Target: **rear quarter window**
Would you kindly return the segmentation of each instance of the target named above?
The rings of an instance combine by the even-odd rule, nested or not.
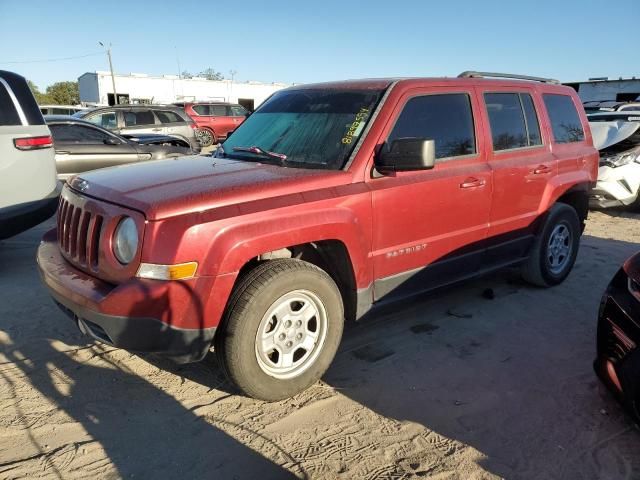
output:
[[[555,94],[544,94],[543,98],[549,117],[552,128],[553,136],[556,143],[567,143],[578,142],[584,140],[584,131],[582,127],[578,113],[571,97],[567,95]]]
[[[155,113],[161,123],[183,123],[186,121],[179,116],[179,115],[174,112],[170,111],[156,111]]]
[[[0,126],[10,126],[21,125],[21,121],[12,99],[9,94],[5,86],[0,82]]]

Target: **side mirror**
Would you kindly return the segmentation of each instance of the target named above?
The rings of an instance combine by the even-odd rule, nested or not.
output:
[[[113,137],[109,137],[105,139],[103,143],[106,145],[119,145],[121,142],[117,139]]]
[[[386,144],[376,158],[375,165],[376,169],[380,172],[411,171],[432,169],[435,165],[435,141],[431,139],[411,138],[401,138],[393,141],[389,149]]]

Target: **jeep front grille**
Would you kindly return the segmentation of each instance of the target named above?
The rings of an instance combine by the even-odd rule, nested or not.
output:
[[[101,231],[104,220],[103,216],[88,210],[80,204],[75,204],[68,199],[61,196],[57,217],[57,226],[59,247],[67,259],[73,263],[95,271],[99,270],[98,265]]]

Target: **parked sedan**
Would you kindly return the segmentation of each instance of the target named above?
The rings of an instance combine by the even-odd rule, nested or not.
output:
[[[191,146],[184,140],[164,135],[149,135],[127,136],[119,135],[86,121],[67,116],[46,116],[45,119],[48,124],[52,134],[55,151],[56,164],[59,179],[64,180],[75,174],[100,168],[148,160],[171,158],[193,154]]]
[[[614,277],[606,291],[600,306],[597,337],[597,358],[595,364],[596,371],[601,379],[624,405],[636,420],[640,422],[640,347],[640,277],[640,252],[627,261]]]
[[[193,120],[182,110],[174,106],[150,105],[116,105],[118,106],[102,107],[75,114],[74,117],[83,119],[119,134],[156,134],[167,135],[181,139],[189,143],[196,153],[200,151],[201,146],[196,136],[197,127]]]

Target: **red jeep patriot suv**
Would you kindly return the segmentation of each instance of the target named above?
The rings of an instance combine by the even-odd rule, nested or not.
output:
[[[75,177],[63,189],[56,228],[46,234],[37,252],[41,275],[53,298],[86,335],[131,351],[160,353],[185,363],[202,359],[213,346],[231,380],[249,396],[269,400],[286,398],[310,386],[323,375],[336,353],[345,321],[359,318],[373,306],[397,300],[509,265],[521,264],[523,278],[538,286],[553,286],[563,281],[574,265],[587,212],[587,192],[597,176],[598,156],[576,91],[545,79],[465,72],[458,78],[360,80],[298,86],[274,93],[211,157],[198,156],[104,169]]]

